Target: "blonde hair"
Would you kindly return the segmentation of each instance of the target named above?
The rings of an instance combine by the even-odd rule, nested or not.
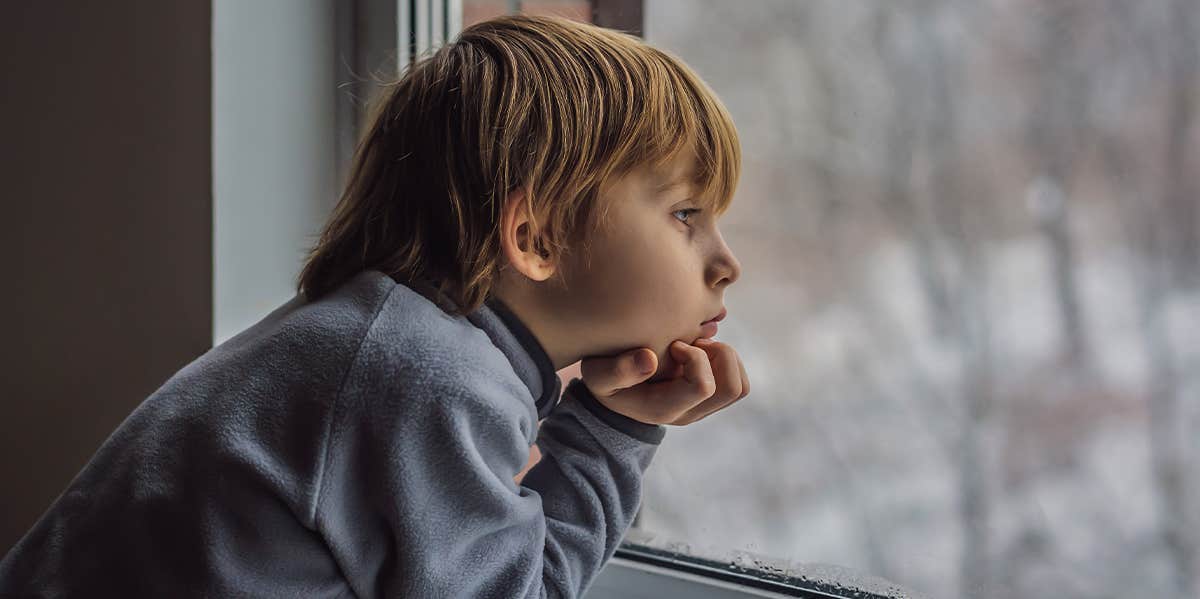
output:
[[[641,167],[658,170],[680,152],[693,152],[696,168],[691,175],[698,205],[721,215],[731,201],[740,172],[740,147],[732,119],[711,89],[679,59],[628,34],[562,18],[509,15],[471,25],[453,41],[416,61],[383,93],[357,149],[346,188],[304,266],[296,286],[310,301],[332,290],[362,270],[379,269],[401,282],[425,278],[449,295],[464,314],[474,311],[487,299],[502,261],[499,228],[504,201],[515,188],[526,186],[525,207],[535,248],[556,260],[606,222],[607,208],[598,201],[604,183]]]

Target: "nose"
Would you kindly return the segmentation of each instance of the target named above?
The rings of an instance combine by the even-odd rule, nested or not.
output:
[[[732,284],[740,277],[741,265],[718,231],[716,238],[716,250],[707,270],[708,285],[713,288],[726,287]]]

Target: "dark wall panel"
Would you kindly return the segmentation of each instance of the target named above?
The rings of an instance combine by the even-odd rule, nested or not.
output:
[[[0,346],[0,553],[6,552],[49,506],[109,434],[135,406],[177,370],[209,348],[212,334],[211,9],[210,1],[148,1],[18,3],[5,8],[0,19],[0,58],[4,63],[3,91],[0,95],[0,249],[0,307],[7,339]]]

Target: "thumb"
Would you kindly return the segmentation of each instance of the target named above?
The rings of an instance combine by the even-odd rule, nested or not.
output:
[[[648,379],[657,369],[658,359],[654,351],[647,348],[639,348],[631,351],[613,356],[585,358],[581,364],[581,377],[591,392],[596,396],[608,397],[619,391],[633,386]]]

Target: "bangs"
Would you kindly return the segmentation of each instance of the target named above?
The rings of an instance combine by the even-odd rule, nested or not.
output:
[[[695,193],[693,200],[703,208],[719,216],[727,210],[735,193],[741,169],[740,144],[735,126],[730,115],[711,89],[689,68],[677,58],[659,49],[646,46],[649,62],[642,85],[633,85],[645,89],[645,110],[633,114],[630,139],[639,141],[622,161],[622,170],[642,165],[658,171],[682,153],[690,153],[694,159],[694,169],[690,174],[690,183]]]

